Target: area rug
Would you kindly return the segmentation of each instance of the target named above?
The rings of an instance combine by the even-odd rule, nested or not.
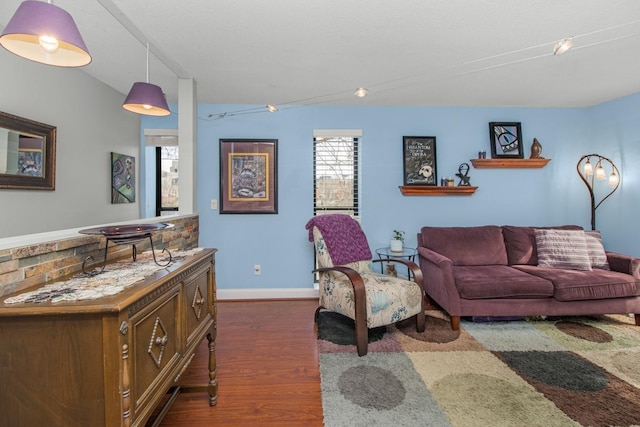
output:
[[[318,341],[324,421],[326,427],[351,426],[640,426],[640,330],[629,316],[572,317],[540,320],[478,322],[462,321],[460,332],[452,331],[444,315],[437,311],[428,311],[425,333],[415,332],[415,321],[370,330],[368,355],[357,357],[353,322],[344,316],[323,310],[318,318]]]

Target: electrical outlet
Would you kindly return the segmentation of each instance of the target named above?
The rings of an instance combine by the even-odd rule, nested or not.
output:
[[[216,210],[217,208],[217,201],[216,199],[212,199],[210,203],[211,209],[212,210]]]
[[[254,274],[256,275],[260,275],[261,273],[261,265],[257,264],[255,265],[254,266]]]

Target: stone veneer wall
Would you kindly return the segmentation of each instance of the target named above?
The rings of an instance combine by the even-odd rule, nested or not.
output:
[[[87,270],[92,270],[94,265],[100,268],[104,259],[105,238],[99,236],[79,235],[75,237],[28,246],[0,250],[0,295],[5,295],[47,282],[77,274],[82,271],[82,264],[86,257],[91,255],[95,259],[88,265]],[[162,249],[190,249],[198,246],[199,232],[199,219],[197,215],[161,220],[157,222],[174,224],[174,228],[158,231],[152,235],[154,248],[157,256],[161,256]],[[116,245],[110,242],[108,250],[108,262],[132,256],[132,245]],[[138,254],[150,248],[149,238],[136,244]]]

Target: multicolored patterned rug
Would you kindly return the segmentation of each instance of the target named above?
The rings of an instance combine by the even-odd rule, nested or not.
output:
[[[426,332],[417,334],[414,320],[370,331],[368,355],[357,357],[353,321],[336,313],[322,311],[318,320],[318,340],[324,419],[326,427],[353,426],[635,426],[640,425],[640,330],[629,316],[572,317],[542,320],[476,323],[462,320],[461,331],[451,331],[448,320],[438,311],[428,311]]]

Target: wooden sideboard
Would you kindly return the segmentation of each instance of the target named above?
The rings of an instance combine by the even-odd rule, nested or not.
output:
[[[216,322],[215,249],[205,249],[161,270],[115,295],[92,300],[60,302],[4,304],[5,295],[0,300],[0,426],[143,426],[170,390],[179,390],[178,380],[191,361],[200,342],[206,337],[209,343],[209,382],[186,391],[206,391],[209,395],[209,405],[215,405],[217,396],[215,348]]]

